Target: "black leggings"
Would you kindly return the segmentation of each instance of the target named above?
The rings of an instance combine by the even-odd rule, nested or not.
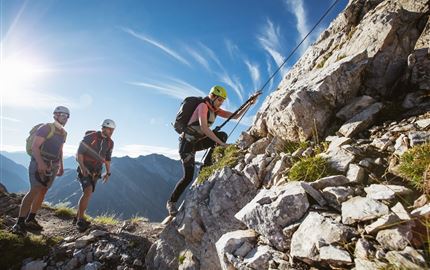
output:
[[[195,142],[189,142],[183,138],[179,138],[179,152],[181,159],[183,167],[184,175],[176,185],[170,197],[169,202],[177,202],[179,198],[184,191],[193,179],[195,167],[195,152],[210,148],[210,150],[205,158],[203,166],[208,166],[212,165],[212,156],[213,150],[216,144],[212,139],[206,137],[202,139]],[[224,132],[214,132],[215,134],[221,141],[226,142],[228,135]]]

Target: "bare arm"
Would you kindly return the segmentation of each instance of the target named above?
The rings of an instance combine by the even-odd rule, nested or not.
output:
[[[63,154],[63,150],[61,147],[60,158],[60,164],[59,164],[60,166],[57,173],[57,176],[62,176],[64,173],[64,169]]]
[[[249,102],[240,110],[238,112],[232,119],[237,119],[241,117],[249,108],[251,105],[255,104],[256,101],[259,95],[260,94],[254,94],[251,98]],[[229,118],[233,113],[228,111],[220,110],[220,111],[219,115],[224,118]]]
[[[110,169],[111,161],[105,161],[106,172],[109,173],[110,173]]]
[[[111,174],[110,169],[111,161],[105,161],[104,164],[105,162],[106,171],[105,175],[103,177],[103,182],[107,182],[110,176],[110,172]]]
[[[85,167],[84,162],[84,155],[78,152],[77,159],[81,172],[83,176],[87,176],[88,174],[88,169]],[[82,142],[81,143],[82,145]]]
[[[241,117],[245,112],[245,111],[253,104],[249,103],[240,110],[239,111],[234,117],[231,118],[233,119],[237,119]],[[220,116],[224,118],[228,118],[234,113],[227,111],[222,111],[222,113],[219,113]]]
[[[207,108],[206,106],[206,110],[203,110],[199,111],[199,119],[200,127],[203,133],[212,140],[218,144],[222,146],[223,146],[227,145],[219,139],[208,126],[207,121]]]

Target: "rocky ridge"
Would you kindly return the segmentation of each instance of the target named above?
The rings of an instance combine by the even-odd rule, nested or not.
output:
[[[177,218],[163,230],[158,241],[152,246],[146,258],[146,266],[150,269],[308,269],[312,268],[371,269],[394,266],[409,269],[420,269],[428,267],[428,242],[423,225],[430,217],[430,205],[425,194],[407,182],[398,171],[399,157],[408,149],[430,141],[430,100],[429,1],[351,0],[347,7],[287,74],[277,89],[265,101],[250,129],[242,134],[238,142],[242,154],[234,168],[227,167],[217,171],[205,182],[192,188]],[[313,182],[291,181],[289,174],[297,161],[307,157],[320,157],[327,161],[333,171]],[[308,141],[307,147],[288,152],[286,145],[299,141]]]

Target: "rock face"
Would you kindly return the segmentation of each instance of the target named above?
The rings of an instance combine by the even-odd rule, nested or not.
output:
[[[205,269],[218,269],[221,267],[215,244],[224,233],[247,228],[240,221],[234,218],[234,215],[252,199],[256,193],[256,189],[252,181],[229,168],[224,168],[209,179],[202,185],[197,187],[191,191],[184,204],[184,211],[177,216],[176,220],[168,225],[160,236],[159,240],[152,246],[147,256],[146,267],[150,269],[176,269],[179,265],[178,258],[186,246],[192,254],[196,257],[201,265],[205,265]]]
[[[415,199],[420,194],[403,186],[397,169],[398,157],[413,146],[428,142],[430,137],[430,81],[429,46],[430,34],[428,0],[407,1],[377,0],[351,0],[345,10],[331,24],[285,76],[277,89],[269,95],[257,114],[250,129],[242,133],[237,143],[242,154],[234,168],[225,168],[216,172],[204,183],[193,187],[186,198],[183,208],[173,222],[167,226],[146,257],[145,266],[149,269],[307,269],[313,266],[320,266],[330,269],[376,269],[390,264],[401,265],[426,265],[418,255],[423,247],[411,232],[416,220],[424,221],[429,219],[429,207],[424,203],[412,210],[402,205],[405,196]],[[316,157],[326,159],[331,173],[311,183],[293,182],[289,179],[290,168],[304,157]],[[289,143],[311,139],[319,135],[306,146],[289,150]],[[415,254],[417,259],[409,259],[410,254]],[[179,256],[187,263],[179,264]]]
[[[306,52],[286,76],[277,89],[266,99],[255,120],[250,133],[262,138],[268,134],[288,140],[305,140],[312,136],[313,129],[317,128],[319,134],[323,135],[337,109],[346,106],[361,93],[372,98],[384,97],[391,95],[391,88],[398,83],[407,67],[407,60],[410,53],[416,54],[415,45],[428,48],[428,43],[424,44],[428,38],[429,26],[422,17],[425,7],[419,12],[413,12],[403,8],[409,4],[393,1],[351,1],[344,11]],[[430,69],[423,58],[413,69],[413,83],[428,90],[428,84],[420,82],[422,74],[426,74]],[[378,111],[381,105],[371,105],[369,101],[363,103],[372,107],[372,113]],[[352,115],[344,115],[345,109],[338,112],[340,118],[347,121],[353,118],[344,119]],[[345,128],[341,131],[350,134],[350,128]],[[356,107],[369,110],[368,106],[357,106]],[[372,118],[359,118],[371,122]],[[356,113],[361,114],[360,110],[356,108]],[[417,1],[422,4],[428,1]]]
[[[268,190],[261,190],[254,199],[239,211],[235,216],[239,220],[243,222],[247,227],[253,229],[266,238],[279,250],[286,250],[288,247],[287,242],[283,234],[282,229],[287,226],[299,220],[308,211],[309,204],[305,189],[298,183],[290,183],[281,187],[274,187]]]
[[[330,253],[334,252],[332,248],[324,251],[320,250],[332,244],[339,244],[350,240],[354,236],[354,232],[351,228],[336,222],[317,213],[311,212],[305,219],[294,234],[291,243],[291,254],[293,257],[297,257],[309,262],[309,263],[322,261],[335,260],[336,254],[331,258]],[[351,262],[349,255],[345,255],[345,250],[337,248],[339,259],[336,260],[340,263],[345,262]]]
[[[342,222],[345,224],[353,224],[357,222],[369,220],[388,214],[389,210],[387,206],[381,203],[369,198],[358,197],[354,197],[347,201],[342,204]]]

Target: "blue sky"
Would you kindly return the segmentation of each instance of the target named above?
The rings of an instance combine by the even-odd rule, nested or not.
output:
[[[66,155],[73,155],[85,131],[99,129],[101,121],[107,117],[117,121],[117,129],[114,134],[115,145],[114,156],[136,156],[157,152],[177,159],[177,135],[170,124],[174,119],[182,98],[191,95],[206,95],[211,86],[217,84],[225,86],[229,93],[229,99],[225,105],[226,109],[234,110],[268,79],[270,75],[314,24],[333,1],[303,0],[180,1],[130,0],[119,1],[57,0],[36,0],[32,1],[0,0],[1,8],[0,38],[1,42],[0,80],[1,102],[0,120],[1,124],[0,149],[7,151],[24,150],[25,140],[31,127],[38,123],[51,121],[53,108],[58,105],[70,106],[71,116],[66,127],[69,134],[65,149]],[[287,64],[287,70],[347,4],[347,0],[342,0],[295,56]],[[269,84],[263,97],[250,111],[229,140],[234,143],[242,130],[247,129],[267,93],[275,89],[280,80],[278,75],[273,82]],[[225,129],[229,133],[235,123],[230,123]]]

